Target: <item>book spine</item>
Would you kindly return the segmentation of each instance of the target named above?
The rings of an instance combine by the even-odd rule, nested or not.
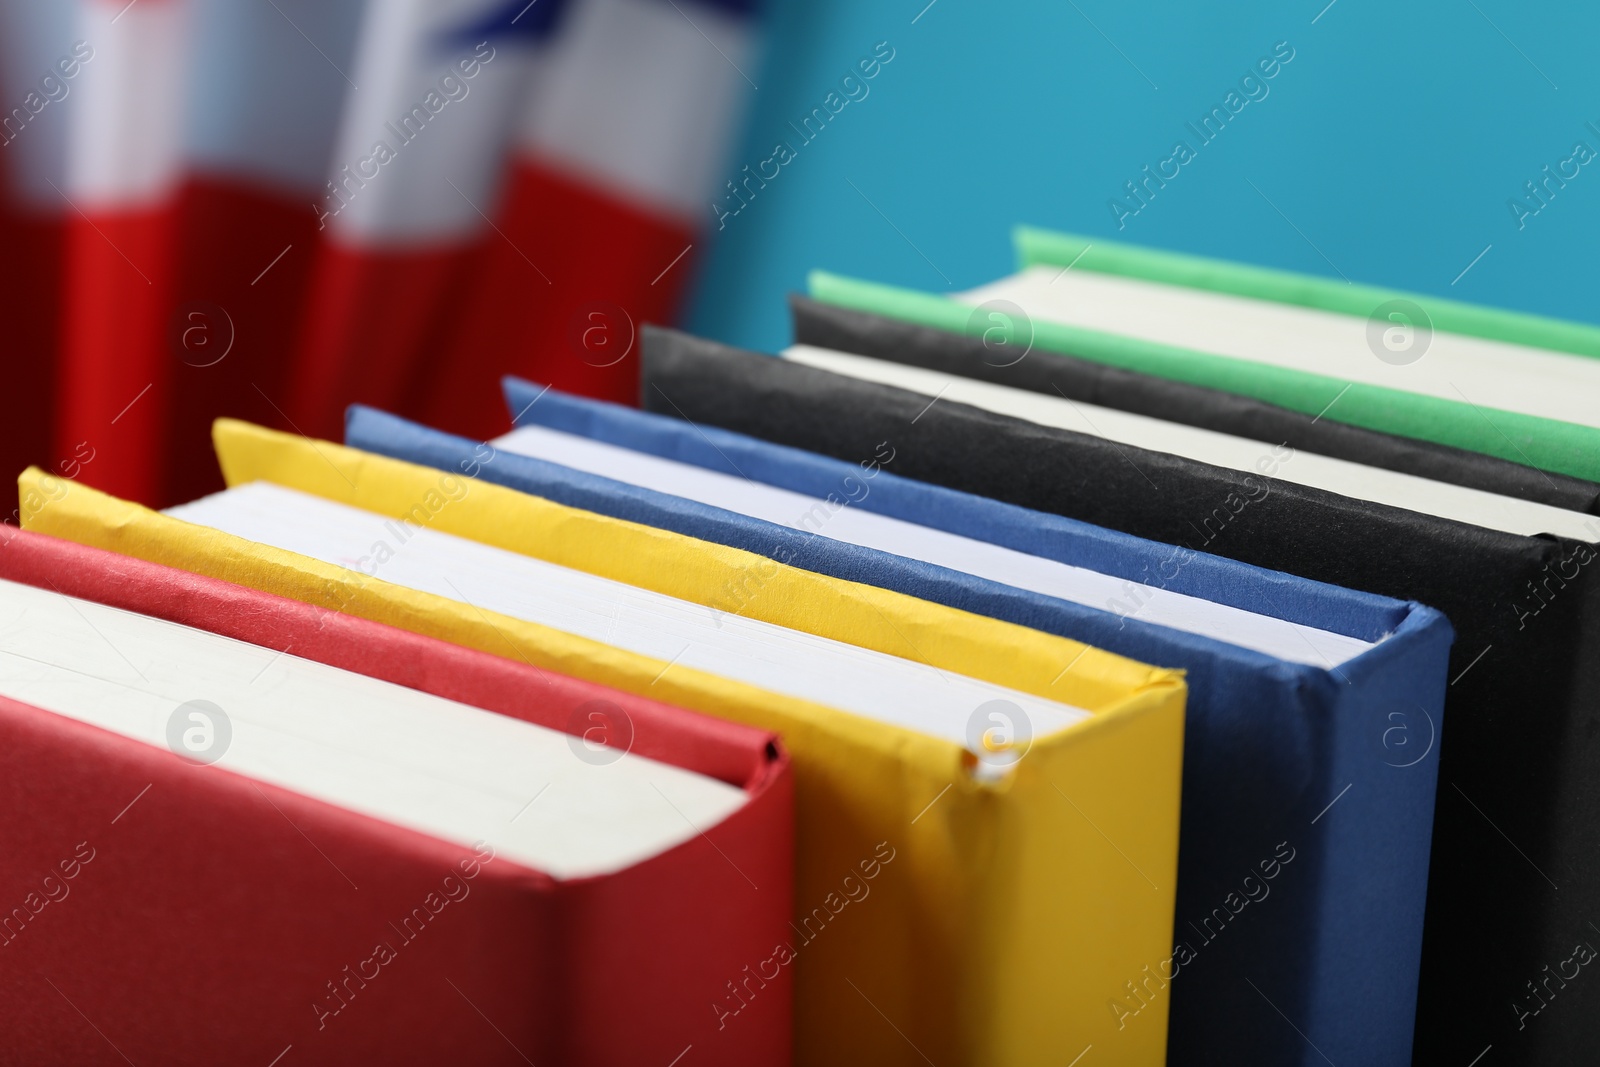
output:
[[[1307,801],[1314,846],[1323,857],[1311,968],[1312,985],[1302,1026],[1307,1038],[1336,1062],[1359,1062],[1382,1067],[1404,1067],[1411,1062],[1442,732],[1450,630],[1438,613],[1419,607],[1391,638],[1333,672],[1340,683],[1330,723],[1331,758],[1322,796]],[[1365,1020],[1359,1029],[1348,1026],[1351,1017]],[[1319,1061],[1308,1052],[1306,1064]]]
[[[1167,680],[1134,693],[1122,705],[1062,734],[1036,741],[1011,772],[1014,778],[985,788],[979,816],[988,837],[966,927],[973,944],[963,997],[963,1027],[973,1042],[974,1064],[1064,1063],[1092,1048],[1109,1062],[1161,1066],[1167,1055],[1186,690]],[[1130,1001],[1139,1006],[1136,1019],[1117,1005]]]

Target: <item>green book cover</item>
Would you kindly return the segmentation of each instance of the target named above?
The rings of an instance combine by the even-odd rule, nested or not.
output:
[[[1302,412],[1375,430],[1471,450],[1550,471],[1600,482],[1600,428],[1359,382],[1055,322],[1032,321],[1032,347],[1242,395]],[[1021,267],[1056,265],[1368,318],[1376,307],[1400,299],[1422,306],[1435,330],[1592,357],[1600,356],[1600,328],[1426,296],[1120,244],[1097,239],[1020,227],[1015,236]],[[817,300],[974,336],[993,325],[986,316],[973,316],[975,305],[941,296],[819,272],[809,275],[810,294]]]

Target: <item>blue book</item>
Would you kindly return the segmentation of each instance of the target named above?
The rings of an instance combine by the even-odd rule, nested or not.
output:
[[[1121,1029],[1153,1024],[1143,1009],[1170,996],[1169,1059],[1175,1063],[1408,1065],[1410,1059],[1450,627],[1440,614],[1423,606],[1325,585],[898,477],[892,442],[854,464],[510,380],[506,392],[518,428],[492,448],[358,406],[347,417],[347,444],[403,460],[458,471],[573,506],[729,545],[834,577],[871,584],[1076,639],[1147,663],[1186,669],[1190,687],[1174,951],[1105,993],[1105,1010]],[[759,590],[730,588],[721,609],[734,613]]]

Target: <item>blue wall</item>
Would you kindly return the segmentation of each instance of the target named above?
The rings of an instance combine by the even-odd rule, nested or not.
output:
[[[1520,229],[1506,202],[1583,142],[1600,153],[1599,65],[1600,6],[1503,0],[1325,1],[1215,5],[1072,0],[897,0],[778,0],[768,19],[768,48],[730,178],[772,156],[775,142],[790,141],[797,154],[714,238],[689,316],[690,328],[725,341],[770,350],[786,342],[785,292],[802,289],[813,266],[943,293],[971,286],[1012,270],[1009,229],[1017,221],[1576,319],[1600,321],[1594,264],[1600,227],[1600,160],[1586,166]],[[1295,54],[1209,145],[1184,127],[1210,110],[1281,40]],[[1196,157],[1120,231],[1106,203],[1143,167],[1167,158],[1179,138],[1197,148]],[[880,40],[895,56],[809,145],[792,130]]]

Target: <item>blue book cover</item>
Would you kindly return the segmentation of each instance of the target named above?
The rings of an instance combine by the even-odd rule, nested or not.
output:
[[[892,449],[854,464],[510,380],[506,392],[518,425],[566,435],[570,453],[596,442],[806,497],[788,525],[517,452],[513,434],[492,448],[359,406],[347,415],[347,444],[404,460],[459,471],[566,504],[736,547],[836,577],[870,584],[1069,637],[1145,662],[1187,670],[1190,690],[1175,936],[1172,952],[1105,993],[1105,1009],[1121,1028],[1138,1027],[1144,1007],[1170,996],[1170,1062],[1407,1064],[1410,1058],[1450,626],[1431,608],[1317,583],[895,476]],[[1107,576],[1114,593],[1089,603],[1051,595],[828,535],[838,515],[853,509]],[[1274,655],[1202,626],[1156,622],[1166,593],[1365,643],[1342,657],[1314,647]],[[731,589],[727,610],[738,611],[740,591]]]

